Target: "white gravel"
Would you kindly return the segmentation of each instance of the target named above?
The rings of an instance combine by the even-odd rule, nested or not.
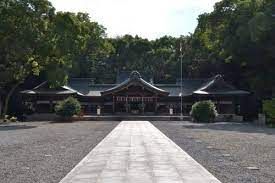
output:
[[[101,122],[54,123],[42,122],[18,123],[7,125],[0,125],[0,183],[57,183],[97,144],[120,122]],[[275,183],[275,129],[260,127],[249,124],[226,123],[204,124],[198,124],[186,122],[154,122],[152,123],[182,148],[220,180],[224,183]]]
[[[8,125],[0,125],[0,183],[57,183],[94,147],[119,123],[117,122],[88,122],[66,123],[31,122],[26,123],[16,123]]]
[[[190,155],[206,168],[220,180],[224,183],[275,183],[275,129],[256,126],[249,124],[228,123],[198,124],[187,122],[154,122],[152,123],[176,143]]]

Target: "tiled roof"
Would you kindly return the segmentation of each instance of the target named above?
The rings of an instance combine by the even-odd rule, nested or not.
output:
[[[101,91],[108,89],[115,86],[117,84],[91,84],[91,82],[90,78],[73,78],[69,80],[68,86],[81,93],[85,96],[101,96]]]
[[[204,82],[205,84],[205,80],[201,79],[184,79],[182,82],[182,96],[188,96],[192,95],[194,91],[201,87]],[[176,83],[178,84],[158,84],[154,85],[160,88],[169,92],[169,96],[180,96],[181,92],[181,87],[180,83]]]
[[[157,87],[150,83],[149,83],[143,79],[142,78],[139,72],[135,71],[133,71],[128,79],[127,79],[123,82],[113,87],[108,89],[101,92],[102,95],[104,95],[116,92],[120,90],[125,87],[127,87],[133,84],[133,83],[138,84],[144,87],[153,92],[158,93],[161,95],[168,96],[169,94],[170,93],[166,91]]]
[[[193,92],[194,94],[203,95],[210,95],[208,94],[217,95],[244,95],[249,94],[249,92],[241,90],[236,89],[235,87],[227,83],[226,83],[221,75],[216,75],[215,77],[209,80],[203,84],[200,88]]]
[[[82,95],[82,94],[75,90],[67,86],[63,86],[56,88],[52,88],[50,87],[48,82],[46,81],[45,81],[31,90],[25,90],[20,92],[23,94],[27,94],[32,95],[36,94],[47,95],[60,95],[73,94],[77,94]]]
[[[60,87],[56,89],[52,89],[47,86],[47,82],[45,82],[31,90],[27,90],[20,92],[27,94],[76,94],[86,96],[96,96],[94,97],[103,96],[101,95],[117,89],[130,83],[131,78],[128,78],[119,84],[94,84],[91,82],[91,78],[71,78],[69,81],[67,86]],[[201,95],[245,95],[249,94],[249,92],[237,89],[231,85],[225,82],[222,77],[218,75],[212,78],[206,79],[182,79],[182,96]],[[143,85],[153,90],[164,94],[170,96],[181,96],[181,85],[179,81],[175,84],[152,84],[141,78],[138,81]]]
[[[116,80],[116,84],[119,84],[123,82],[129,78],[132,72],[130,71],[119,71],[117,74]],[[148,82],[152,79],[154,78],[151,76],[149,76],[141,72],[140,74],[141,74],[143,79]]]

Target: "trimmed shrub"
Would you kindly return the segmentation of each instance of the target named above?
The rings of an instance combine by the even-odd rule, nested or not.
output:
[[[271,124],[275,124],[275,98],[271,99],[273,100],[267,100],[263,101],[263,111],[267,118],[267,123]]]
[[[9,117],[9,115],[5,115],[4,118],[3,122],[9,122],[10,115]]]
[[[208,101],[203,101],[197,102],[194,104],[193,105],[190,114],[193,119],[197,122],[204,122],[206,123],[213,122],[213,121],[217,115],[217,112],[215,104],[211,101],[210,100]]]
[[[81,106],[78,100],[72,97],[70,97],[62,101],[58,102],[59,103],[55,106],[55,110],[56,114],[60,116],[65,118],[69,118],[75,115],[76,115],[80,114],[81,110]]]
[[[17,122],[17,117],[14,117],[14,116],[10,118],[10,122]]]
[[[2,118],[2,122],[8,122],[6,123],[13,122],[17,122],[17,117],[13,116],[5,115],[3,119]],[[1,119],[0,117],[0,121],[1,123]]]

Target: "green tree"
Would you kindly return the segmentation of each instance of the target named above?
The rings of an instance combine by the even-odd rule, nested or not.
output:
[[[5,99],[3,112],[4,116],[7,112],[9,100],[15,90],[24,80],[30,74],[38,75],[43,66],[44,59],[40,49],[43,45],[46,38],[47,29],[49,21],[54,15],[54,9],[48,1],[44,0],[39,1],[33,0],[22,0],[18,1],[12,0],[5,0],[0,2],[0,15],[1,19],[0,24],[0,72],[1,74],[0,79],[3,86],[8,91]]]
[[[1,52],[0,57],[1,62],[0,64],[1,82],[8,94],[5,97],[3,115],[7,113],[9,101],[15,90],[28,76],[33,75],[37,76],[41,73],[46,76],[46,79],[50,82],[52,87],[54,87],[66,84],[69,72],[72,67],[72,60],[73,60],[87,50],[87,46],[90,40],[95,39],[96,35],[92,38],[91,32],[96,31],[102,31],[103,28],[97,25],[92,26],[87,14],[80,13],[76,14],[68,12],[56,12],[48,0],[43,0],[39,1],[33,0],[6,0],[0,4],[0,14],[2,18],[0,22],[0,48]]]
[[[84,42],[78,49],[73,59],[72,65],[72,69],[70,71],[70,75],[73,77],[95,77],[103,71],[108,69],[108,65],[105,60],[108,59],[110,55],[114,50],[112,44],[106,38],[105,28],[96,22],[92,22],[88,14],[78,13],[75,17],[77,21],[81,28],[77,35],[82,37]]]
[[[250,0],[246,1],[238,0],[223,0],[215,4],[214,12],[203,14],[198,18],[199,22],[193,36],[193,45],[194,53],[192,66],[195,70],[201,76],[211,75],[218,72],[222,73],[233,81],[236,86],[243,87],[255,91],[258,97],[263,98],[270,95],[274,81],[275,76],[273,70],[274,66],[274,52],[270,51],[275,49],[273,44],[275,40],[274,33],[275,29],[274,18],[274,12],[275,2],[271,0]]]

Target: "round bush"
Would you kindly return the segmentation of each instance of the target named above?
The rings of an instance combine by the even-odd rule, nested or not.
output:
[[[213,122],[213,121],[217,115],[217,111],[215,105],[212,101],[201,101],[199,102],[195,102],[197,103],[193,104],[190,114],[193,119],[197,122],[207,122],[205,123]]]
[[[13,122],[17,122],[17,117],[14,117],[14,116],[10,118],[10,121]]]
[[[56,114],[62,117],[68,118],[79,114],[81,110],[81,106],[78,100],[72,97],[70,97],[62,101],[58,102],[58,103],[55,107]]]

